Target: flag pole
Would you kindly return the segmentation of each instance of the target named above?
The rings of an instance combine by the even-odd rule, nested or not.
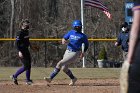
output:
[[[81,16],[82,28],[82,33],[84,33],[84,14],[83,16],[84,12],[84,0],[81,0]],[[85,58],[84,56],[82,60],[83,62],[83,68],[85,68]],[[82,44],[82,52],[84,52],[84,44]]]

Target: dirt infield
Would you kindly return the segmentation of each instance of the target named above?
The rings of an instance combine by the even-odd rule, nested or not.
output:
[[[56,80],[52,81],[52,83],[51,84],[47,84],[45,81],[41,80],[37,80],[37,82],[35,79],[33,85],[26,85],[24,81],[19,81],[19,85],[14,85],[12,81],[0,81],[0,93],[120,93],[119,86],[119,80],[117,79],[92,79],[94,80],[86,79],[79,79],[76,83],[76,85],[74,86],[69,86],[68,83],[69,85],[69,80]]]

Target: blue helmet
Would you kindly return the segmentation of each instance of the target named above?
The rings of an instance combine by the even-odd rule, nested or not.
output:
[[[76,20],[72,23],[72,27],[75,28],[77,26],[82,26],[82,24],[80,20]]]

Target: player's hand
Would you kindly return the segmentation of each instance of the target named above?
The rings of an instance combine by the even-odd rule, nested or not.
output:
[[[63,38],[62,40],[62,44],[66,44],[67,42],[68,41]]]
[[[20,50],[18,53],[20,58],[23,58],[23,56]]]
[[[116,41],[115,46],[118,46],[118,42],[117,43]]]
[[[80,57],[81,60],[84,56],[84,53],[81,52]]]
[[[127,58],[126,61],[130,64],[134,63],[133,62],[133,59],[129,58]]]

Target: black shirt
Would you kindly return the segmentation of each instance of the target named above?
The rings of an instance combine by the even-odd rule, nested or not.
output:
[[[129,32],[121,32],[118,37],[117,41],[119,45],[121,45],[123,51],[128,52],[128,50],[129,44],[128,46],[129,38]]]
[[[28,48],[30,44],[29,39],[29,31],[27,30],[21,29],[21,30],[17,32],[16,41],[16,46],[19,51],[20,51],[24,50]]]
[[[134,0],[134,8],[140,9],[140,0]]]

